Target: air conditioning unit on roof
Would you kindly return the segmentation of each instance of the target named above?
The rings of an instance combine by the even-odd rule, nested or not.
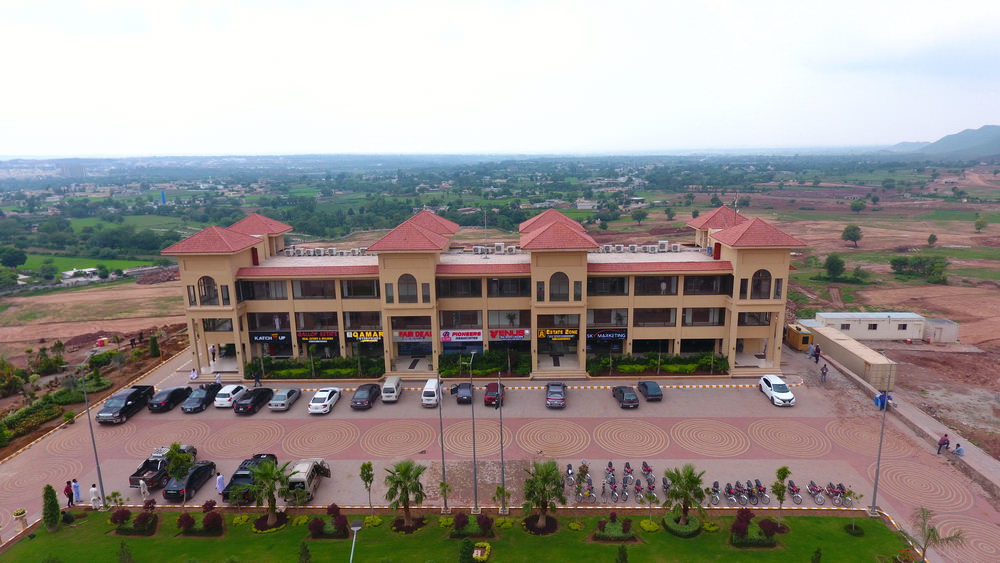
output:
[[[304,250],[300,248],[296,248],[295,251],[295,255],[298,256],[303,256],[304,254]]]
[[[361,253],[359,248],[353,248],[352,250],[351,248],[351,253],[353,256],[357,256],[361,254]]]
[[[474,246],[473,249],[474,254],[484,254],[485,248],[486,247],[480,246]]]
[[[661,240],[659,241],[657,247],[658,245],[659,252],[669,252],[669,241],[665,240]]]
[[[680,252],[681,250],[681,245],[678,243],[673,243],[671,246],[671,251],[674,252]]]
[[[614,247],[615,252],[616,252],[620,253],[625,251],[624,246],[625,245],[620,244],[616,244]]]
[[[638,245],[634,244],[630,244],[629,247],[629,252],[636,253],[634,252],[638,252]]]
[[[336,256],[337,254],[337,248],[333,247],[329,247],[326,251],[326,255],[329,256]]]
[[[611,253],[613,250],[613,245],[609,244],[605,244],[601,246],[601,251],[607,253]]]
[[[284,250],[284,255],[290,257],[295,255],[295,253],[294,249],[288,248]]]
[[[506,253],[509,254],[515,254],[517,249],[516,250],[516,246],[506,246]]]
[[[494,243],[494,252],[497,253],[504,253],[505,251],[505,244],[501,242],[498,242]]]

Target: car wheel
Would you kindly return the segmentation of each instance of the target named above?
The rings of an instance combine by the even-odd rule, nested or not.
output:
[[[761,393],[765,393],[765,390],[763,384],[759,384],[759,389]]]

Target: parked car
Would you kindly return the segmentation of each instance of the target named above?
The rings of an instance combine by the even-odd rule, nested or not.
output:
[[[291,467],[292,474],[289,478],[287,492],[284,497],[285,502],[307,502],[312,500],[322,478],[328,478],[332,475],[329,465],[323,458],[305,458],[297,461]],[[299,493],[296,491],[304,491]]]
[[[170,388],[163,389],[157,392],[150,400],[146,407],[152,412],[166,412],[183,402],[191,394],[192,390],[189,386],[179,386]]]
[[[648,402],[657,401],[661,401],[663,397],[662,389],[659,383],[652,381],[639,381],[637,385],[639,391]]]
[[[547,408],[565,408],[567,399],[567,388],[565,384],[561,382],[548,382],[546,386],[545,404]]]
[[[378,384],[369,384],[360,385],[355,392],[351,402],[351,408],[356,409],[369,409],[373,406],[375,402],[380,396],[381,390]]]
[[[484,402],[485,406],[493,406],[498,407],[502,405],[504,401],[504,392],[505,386],[496,382],[491,382],[486,385],[484,396]]]
[[[98,422],[104,424],[115,424],[124,422],[131,416],[142,410],[154,393],[154,387],[150,385],[137,385],[130,388],[117,392],[108,399],[96,416]]]
[[[326,387],[316,391],[309,403],[307,409],[310,414],[324,414],[329,413],[332,408],[340,399],[342,392],[340,388],[334,387]]]
[[[133,488],[140,488],[140,482],[144,482],[150,490],[166,485],[170,479],[167,472],[168,460],[166,456],[170,449],[167,445],[154,449],[149,457],[129,476],[129,486]],[[191,455],[194,461],[197,457],[197,448],[191,445],[180,445],[180,452]]]
[[[639,404],[637,395],[632,387],[628,386],[615,386],[612,391],[614,398],[618,401],[620,408],[637,408]]]
[[[795,406],[795,398],[789,387],[779,376],[772,374],[766,374],[761,377],[759,381],[759,387],[761,392],[776,406]]]
[[[214,400],[214,406],[218,408],[231,408],[235,402],[245,394],[247,389],[244,385],[238,384],[231,384],[223,387],[218,391]]]
[[[194,413],[203,411],[214,402],[217,394],[222,387],[221,384],[213,382],[201,385],[193,390],[186,400],[181,405],[182,411],[186,413]]]
[[[255,466],[265,461],[277,464],[277,458],[274,454],[266,453],[261,454],[256,454],[252,457],[244,460],[233,474],[224,489],[222,495],[224,501],[233,504],[246,504],[251,502],[249,494],[245,491],[240,494],[233,495],[232,490],[242,485],[254,485],[254,479],[251,469]]]
[[[253,414],[257,412],[266,405],[270,401],[274,394],[274,390],[266,387],[257,387],[250,390],[234,403],[234,412],[238,414]]]
[[[188,474],[180,480],[171,478],[164,488],[162,492],[164,499],[184,502],[194,497],[199,489],[216,474],[216,465],[213,461],[202,460],[196,462],[189,470]]]
[[[456,384],[450,388],[450,393],[456,397],[456,403],[461,404],[470,404],[472,401],[474,392],[472,384],[467,382]]]
[[[275,390],[272,398],[268,403],[268,408],[271,410],[275,410],[284,411],[289,409],[299,398],[301,394],[300,390],[296,388],[280,388]]]

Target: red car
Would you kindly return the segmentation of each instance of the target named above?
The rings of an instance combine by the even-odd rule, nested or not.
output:
[[[504,386],[494,382],[487,384],[485,388],[484,403],[487,406],[499,407],[503,403],[504,397]]]

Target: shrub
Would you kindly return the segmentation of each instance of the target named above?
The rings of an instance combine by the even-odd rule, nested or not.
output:
[[[136,529],[146,529],[150,524],[153,518],[151,513],[147,512],[140,512],[136,517],[132,526]]]
[[[666,515],[663,520],[664,527],[671,534],[681,538],[691,538],[696,536],[700,533],[702,526],[700,522],[696,517],[689,515],[687,520],[687,524],[683,526],[679,523],[680,517],[680,513],[677,509]],[[716,531],[719,525],[715,525]]]
[[[488,560],[491,554],[492,549],[491,545],[487,542],[477,542],[473,547],[483,549],[482,555],[478,556],[473,556],[473,560],[477,562],[484,562]]]
[[[477,523],[482,533],[482,534],[486,535],[490,533],[492,529],[493,525],[493,519],[485,514],[481,514],[477,516]]]
[[[770,538],[776,534],[778,530],[778,524],[774,520],[768,519],[762,519],[758,524],[758,525],[765,536]]]
[[[514,523],[514,519],[507,517],[501,517],[496,520],[495,524],[497,528],[502,529],[509,529],[513,527]]]
[[[340,514],[333,518],[334,533],[339,537],[347,537],[348,533],[349,525],[348,518],[344,515]]]
[[[143,505],[143,509],[146,513],[151,512],[155,509],[156,501],[153,497],[145,501]]]
[[[583,523],[579,522],[570,522],[567,526],[570,530],[577,531],[581,531],[585,528],[584,527]]]
[[[222,529],[223,521],[222,515],[216,511],[206,513],[202,520],[202,528],[207,531],[216,531]]]
[[[43,489],[43,521],[47,529],[54,531],[58,525],[60,520],[60,505],[54,488],[47,483]]]
[[[119,508],[113,512],[110,518],[111,523],[119,526],[123,525],[127,523],[131,517],[131,511],[127,509],[123,508]]]
[[[607,521],[602,519],[597,522],[597,527],[600,532],[604,532],[605,530],[607,525]]]
[[[632,540],[635,536],[630,530],[631,519],[624,519],[622,522],[607,523],[604,530],[599,530],[595,532],[593,536],[595,540],[624,541]],[[629,530],[625,529],[627,521],[628,523]]]
[[[774,547],[777,543],[775,538],[766,536],[761,530],[759,526],[754,525],[750,531],[743,536],[732,535],[729,542],[735,547]]]
[[[656,532],[661,528],[655,522],[648,520],[640,520],[640,526],[644,531],[649,532]]]
[[[630,518],[625,518],[622,522],[622,532],[626,534],[630,533],[631,529],[632,521]]]
[[[325,523],[322,519],[318,517],[314,517],[308,524],[308,528],[310,532],[311,537],[315,538],[319,538],[324,535]]]
[[[217,501],[209,499],[205,502],[202,507],[202,511],[205,513],[212,511],[217,505]]]
[[[438,519],[438,523],[439,527],[443,528],[447,528],[454,527],[454,517],[449,517],[443,516]]]
[[[753,519],[755,515],[750,509],[745,508],[741,508],[737,510],[736,519],[739,521],[743,521],[749,523]]]
[[[61,516],[61,520],[63,524],[68,524],[66,525],[72,524],[75,520],[73,514],[67,511],[68,512],[62,512]]]
[[[749,528],[749,523],[743,520],[739,520],[734,521],[731,527],[731,533],[733,537],[737,537],[741,538],[746,536]]]
[[[612,511],[611,513],[610,511],[609,519],[611,523],[613,523],[617,522],[617,515],[616,511]]]
[[[465,528],[469,521],[468,515],[463,512],[457,512],[454,517],[454,523],[453,527],[458,530]]]
[[[326,511],[328,516],[334,518],[340,515],[340,507],[335,503],[333,503],[328,506]]]
[[[706,521],[701,524],[701,529],[706,532],[712,533],[717,532],[720,528],[719,524],[714,522]]]
[[[177,523],[177,527],[183,532],[187,532],[191,530],[195,523],[194,518],[188,513],[186,512],[181,514],[178,518]]]

